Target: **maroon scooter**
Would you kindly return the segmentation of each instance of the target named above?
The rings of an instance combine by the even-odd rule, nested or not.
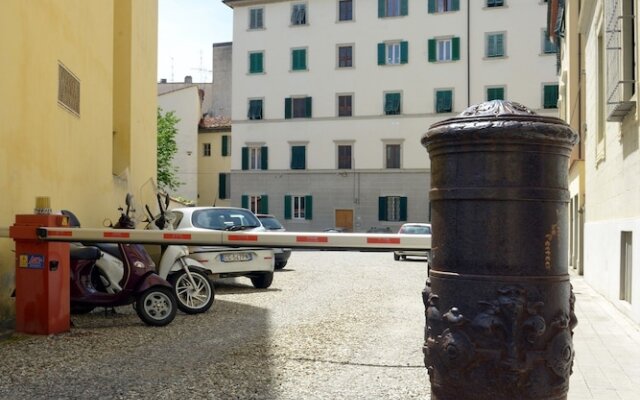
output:
[[[72,244],[70,251],[71,290],[70,295],[72,313],[87,313],[98,307],[112,307],[133,304],[137,314],[144,323],[154,326],[163,326],[172,322],[176,314],[177,302],[171,285],[157,274],[154,263],[143,246],[138,244],[118,243],[94,243],[89,245]],[[132,196],[127,193],[126,202],[126,210],[119,208],[121,215],[114,229],[135,229],[135,224],[130,216]],[[71,211],[62,210],[63,214],[69,216],[70,226],[81,227],[78,219]]]

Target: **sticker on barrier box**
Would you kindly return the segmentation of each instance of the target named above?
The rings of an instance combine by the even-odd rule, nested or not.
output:
[[[44,267],[45,259],[44,255],[38,254],[19,254],[19,267],[23,268],[34,269],[43,269]]]

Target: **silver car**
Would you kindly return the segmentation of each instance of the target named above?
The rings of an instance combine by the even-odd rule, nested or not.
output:
[[[432,231],[431,224],[423,223],[407,223],[402,225],[398,232],[400,234],[414,234],[431,235]],[[394,251],[394,260],[406,260],[408,256],[411,257],[421,257],[426,258],[429,263],[430,259],[430,250],[411,250],[409,251]]]

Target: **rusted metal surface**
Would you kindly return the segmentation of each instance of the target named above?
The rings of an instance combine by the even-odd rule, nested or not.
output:
[[[432,245],[431,273],[423,293],[426,318],[424,353],[434,400],[566,399],[574,354],[572,336],[577,321],[573,309],[574,299],[569,281],[567,261],[568,194],[567,181],[569,155],[578,137],[562,120],[537,115],[519,104],[501,101],[492,101],[471,107],[457,117],[433,125],[421,140],[431,157]]]

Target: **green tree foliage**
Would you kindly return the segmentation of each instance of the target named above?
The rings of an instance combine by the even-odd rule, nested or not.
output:
[[[180,121],[175,115],[173,111],[163,113],[162,109],[158,107],[157,114],[157,179],[160,188],[175,190],[183,183],[178,180],[176,175],[178,170],[176,166],[172,165],[172,161],[177,151],[177,145],[175,139],[177,132],[176,124]]]

